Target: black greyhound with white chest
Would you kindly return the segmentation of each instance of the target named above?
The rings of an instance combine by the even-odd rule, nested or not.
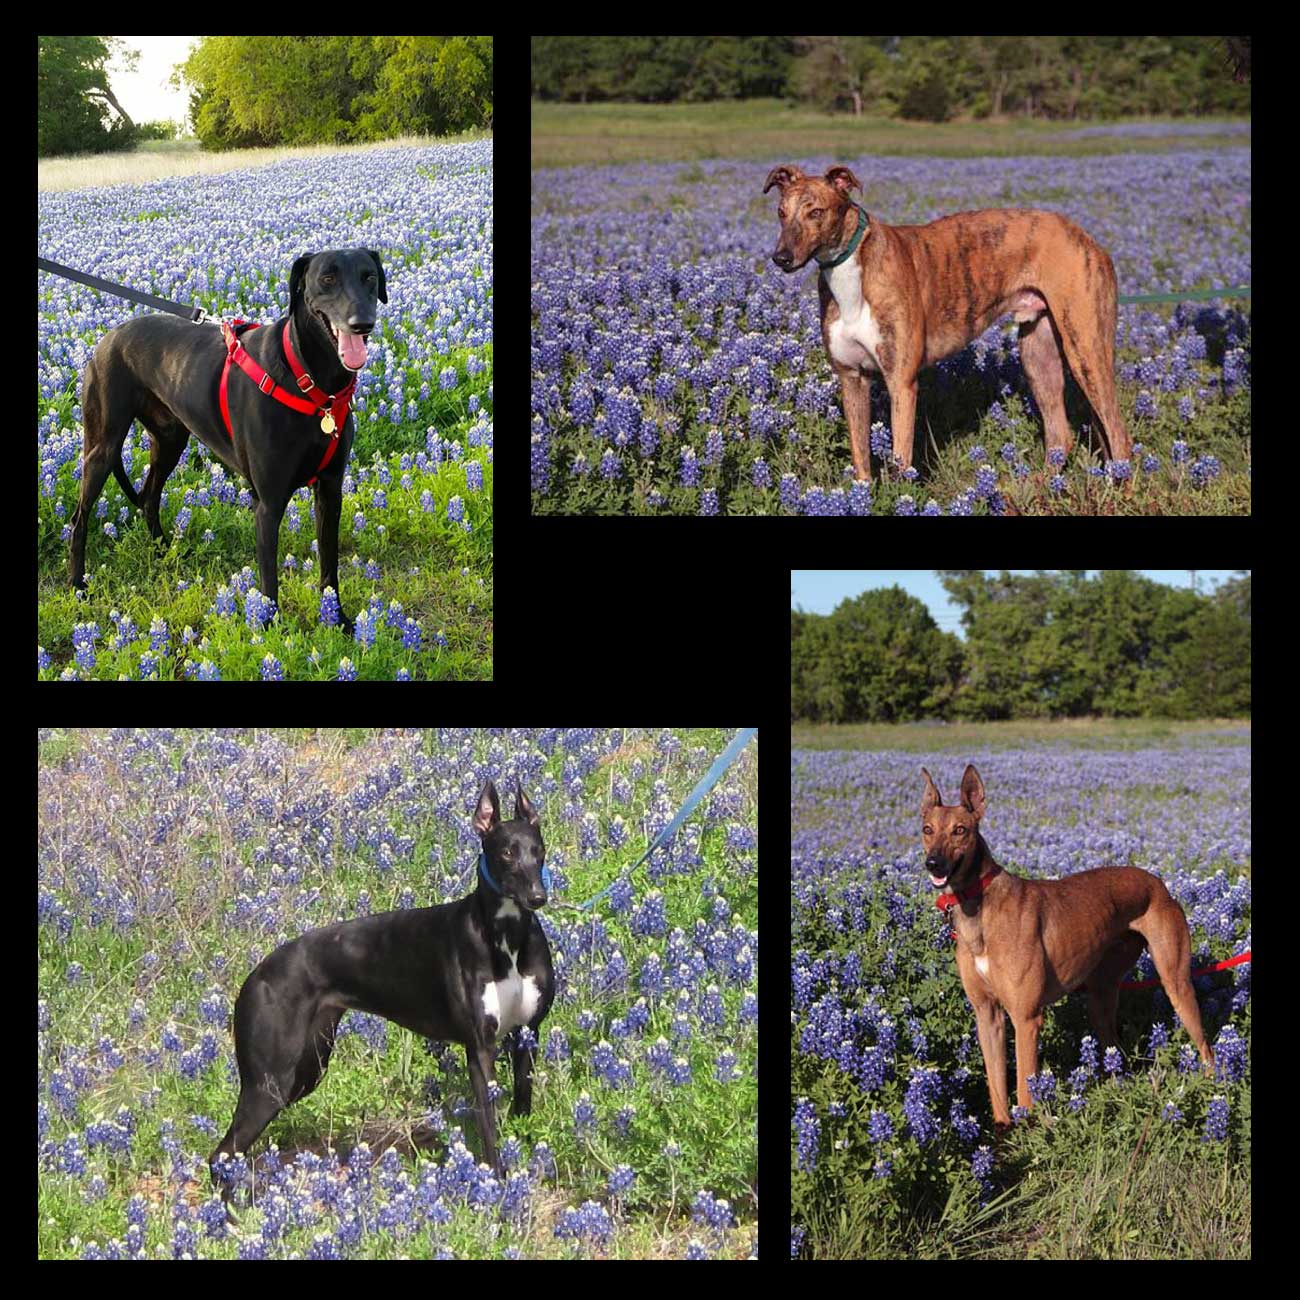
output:
[[[432,1040],[464,1045],[486,1159],[500,1175],[503,1171],[496,1144],[494,1104],[490,1092],[497,1038],[525,1024],[533,1037],[512,1047],[514,1081],[513,1114],[530,1113],[536,1039],[554,996],[554,980],[548,943],[534,911],[547,903],[549,885],[538,813],[518,786],[513,820],[501,820],[496,787],[488,780],[478,799],[473,824],[482,841],[478,886],[465,898],[439,906],[382,913],[316,929],[275,950],[251,972],[237,998],[232,1022],[242,1089],[231,1125],[209,1160],[214,1185],[229,1195],[218,1168],[221,1156],[245,1153],[281,1109],[312,1092],[326,1069],[342,1012],[353,1009],[379,1015]]]
[[[355,430],[349,404],[357,373],[368,361],[367,337],[376,325],[377,302],[387,302],[386,277],[377,253],[365,248],[302,255],[293,264],[289,279],[290,315],[267,327],[196,324],[173,315],[135,317],[102,337],[86,369],[83,384],[84,451],[80,495],[70,528],[70,581],[75,588],[85,588],[85,546],[90,514],[111,471],[129,500],[142,510],[153,537],[162,539],[159,510],[163,486],[193,434],[226,466],[249,481],[256,501],[256,549],[262,595],[278,602],[278,530],[291,495],[300,486],[313,485],[321,584],[339,594],[338,542],[343,480]],[[150,470],[138,495],[121,463],[122,446],[135,418],[149,431],[151,446]],[[340,607],[340,622],[346,631],[353,626]]]

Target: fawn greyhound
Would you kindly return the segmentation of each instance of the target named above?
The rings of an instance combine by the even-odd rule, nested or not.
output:
[[[1020,326],[1020,355],[1025,374],[1044,421],[1047,448],[1069,452],[1073,439],[1064,409],[1063,357],[1104,426],[1112,458],[1128,460],[1132,445],[1115,398],[1114,378],[1117,290],[1111,257],[1083,229],[1054,212],[1003,208],[961,213],[918,226],[890,226],[871,217],[848,194],[862,185],[846,166],[834,166],[822,177],[809,177],[791,165],[771,170],[763,191],[779,188],[781,233],[771,259],[783,272],[794,272],[815,256],[821,268],[819,287],[823,340],[841,387],[856,479],[870,480],[870,373],[880,372],[890,394],[893,455],[902,468],[911,466],[918,371],[963,347],[1003,315],[1011,312]]]
[[[1018,1105],[1031,1107],[1027,1079],[1037,1071],[1037,1042],[1045,1008],[1068,992],[1086,985],[1091,1023],[1104,1044],[1115,1043],[1118,987],[1144,946],[1149,948],[1165,991],[1198,1050],[1207,1072],[1214,1069],[1214,1056],[1205,1038],[1190,976],[1190,937],[1185,915],[1159,878],[1139,868],[1106,866],[1051,881],[1024,880],[1003,870],[994,860],[978,829],[985,807],[984,786],[974,765],[966,766],[958,805],[946,807],[928,771],[921,809],[926,865],[932,885],[952,891],[937,900],[941,909],[953,908],[958,972],[976,1014],[978,1037],[984,1060],[995,1125],[999,1130],[1010,1126],[1006,1084],[1004,1011],[1009,1012],[1015,1029]]]
[[[486,1159],[501,1174],[491,1088],[496,1039],[525,1024],[533,1036],[512,1046],[515,1115],[530,1112],[536,1037],[554,996],[554,981],[548,943],[534,911],[547,903],[549,880],[537,811],[517,785],[514,820],[501,820],[497,790],[489,779],[478,797],[473,825],[482,842],[477,888],[465,898],[438,906],[375,914],[311,931],[272,952],[249,974],[236,1001],[233,1022],[241,1089],[232,1124],[209,1160],[213,1182],[227,1198],[230,1189],[219,1173],[220,1157],[246,1151],[281,1109],[312,1092],[326,1069],[342,1013],[350,1008],[382,1016],[429,1039],[464,1045]]]

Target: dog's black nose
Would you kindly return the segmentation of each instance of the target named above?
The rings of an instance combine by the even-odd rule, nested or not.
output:
[[[784,249],[779,249],[772,254],[771,260],[779,267],[784,270],[789,270],[793,261],[793,257],[789,251]]]

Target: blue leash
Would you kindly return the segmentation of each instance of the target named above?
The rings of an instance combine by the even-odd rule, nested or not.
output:
[[[658,848],[675,833],[700,802],[711,790],[757,732],[757,728],[741,729],[719,755],[703,778],[699,781],[674,817],[627,872],[628,877]],[[601,898],[610,893],[617,883],[616,879],[590,899],[580,904],[557,904],[553,905],[585,910],[594,906]],[[485,853],[481,853],[478,862],[478,873],[494,892],[500,895],[501,891],[489,872]],[[552,888],[550,869],[543,865],[541,872],[541,882],[549,895]]]
[[[703,778],[698,782],[677,813],[627,872],[628,877],[635,872],[647,858],[677,831],[688,816],[717,783],[757,732],[757,728],[741,729],[719,755]],[[611,892],[617,883],[616,879],[590,899],[580,904],[570,904],[564,905],[584,910],[591,908],[602,898]]]

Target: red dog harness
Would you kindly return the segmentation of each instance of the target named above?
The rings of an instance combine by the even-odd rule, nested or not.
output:
[[[222,371],[219,391],[220,407],[227,434],[233,440],[233,431],[228,408],[227,387],[232,362],[247,374],[262,392],[271,396],[278,402],[302,413],[319,417],[322,431],[331,438],[316,472],[307,482],[309,486],[315,484],[317,476],[327,467],[336,450],[340,431],[348,415],[350,400],[356,385],[355,375],[337,395],[327,395],[318,387],[297,358],[290,341],[290,321],[286,319],[282,339],[285,355],[303,397],[298,397],[278,386],[272,378],[245,350],[238,336],[245,331],[260,327],[258,323],[247,323],[237,319],[230,322],[222,321],[221,327],[228,354]]]

